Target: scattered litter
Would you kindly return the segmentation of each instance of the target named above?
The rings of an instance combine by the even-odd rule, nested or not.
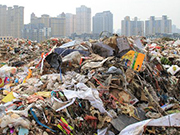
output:
[[[167,134],[179,134],[180,103],[180,44],[179,40],[175,41],[165,41],[162,39],[147,39],[144,37],[121,37],[116,34],[112,36],[108,36],[95,40],[84,41],[59,38],[52,38],[40,43],[23,39],[12,39],[8,41],[0,41],[0,98],[1,102],[0,109],[0,133],[6,134],[31,135],[37,134],[50,135],[60,134],[71,135],[116,135]]]

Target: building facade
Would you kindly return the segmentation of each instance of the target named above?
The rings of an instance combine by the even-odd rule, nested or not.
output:
[[[81,7],[77,8],[76,9],[76,33],[79,34],[87,33],[91,33],[91,8],[85,7],[87,6],[82,5]]]
[[[58,37],[56,38],[61,37],[67,36],[66,35],[66,18],[64,13],[63,13],[58,17],[50,17],[50,22],[49,27],[50,27],[52,31],[51,35],[52,33],[52,37]]]
[[[130,20],[130,18],[131,17],[127,16],[124,18],[125,19],[121,21],[121,34],[125,36],[134,36],[138,35],[140,36],[144,36],[144,23],[143,21],[139,21],[137,17],[134,18],[134,20]]]
[[[7,6],[5,5],[0,5],[0,36],[8,36],[7,31],[7,25],[6,27],[7,23]]]
[[[155,18],[155,16],[151,16],[150,19],[145,21],[145,34],[148,35],[163,34],[172,33],[172,20],[168,19],[169,18],[165,15],[164,15],[160,18]]]
[[[0,31],[1,29],[0,34],[0,36],[13,36],[15,38],[22,38],[22,33],[24,25],[24,7],[15,5],[12,7],[8,7],[4,5],[0,5]]]
[[[180,29],[175,26],[177,25],[172,25],[172,33],[180,33]]]
[[[99,34],[103,31],[107,31],[111,33],[113,33],[113,14],[109,11],[103,11],[105,12],[98,13],[97,12],[93,18],[93,33],[95,34]]]
[[[57,17],[49,17],[51,16],[44,14],[40,16],[42,17],[37,17],[33,12],[31,15],[31,20],[30,24],[26,25],[23,31],[24,38],[27,38],[31,40],[38,40],[36,41],[40,42],[51,37],[53,37],[57,38],[66,36],[66,20],[64,12]]]
[[[66,13],[65,18],[66,16],[66,36],[69,36],[67,37],[72,36],[70,35],[76,32],[76,15],[70,13]]]
[[[23,34],[23,38],[28,39],[39,42],[43,41],[51,37],[51,28],[49,27],[45,27],[44,24],[40,23],[36,24],[28,24],[24,25]]]
[[[34,13],[32,13],[31,16],[31,24],[37,25],[39,24],[43,24],[45,28],[51,28],[51,36],[54,37],[61,37],[66,35],[66,29],[65,31],[66,21],[65,15],[63,12],[60,16],[56,17],[49,17],[51,16],[44,14],[45,15],[41,15],[41,17],[36,17]]]

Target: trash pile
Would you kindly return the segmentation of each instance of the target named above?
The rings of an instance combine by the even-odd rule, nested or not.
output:
[[[163,39],[147,39],[143,37],[121,37],[115,34],[110,37],[104,37],[97,40],[82,41],[78,40],[73,41],[69,39],[60,39],[52,38],[41,43],[29,40],[19,39],[8,41],[0,41],[0,98],[1,102],[0,109],[0,134],[39,135],[54,135],[58,134],[63,135],[117,135],[166,134],[180,133],[180,107],[179,103],[180,95],[180,40],[174,41],[167,41]]]

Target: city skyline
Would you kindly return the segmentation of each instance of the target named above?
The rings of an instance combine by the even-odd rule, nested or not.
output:
[[[8,7],[8,9],[6,5],[0,5],[0,36],[9,36],[18,37],[22,37],[22,31],[24,24],[24,7],[16,5],[12,6],[14,7]]]
[[[126,16],[124,19],[123,21],[122,19],[121,28],[122,32],[121,34],[126,36],[130,36],[137,35],[144,36],[144,21],[137,20],[139,19],[136,17],[134,19],[130,19],[130,16]]]
[[[163,0],[133,0],[120,0],[116,2],[110,2],[106,0],[93,1],[89,2],[80,0],[75,1],[71,1],[67,0],[62,2],[60,1],[58,2],[54,0],[49,1],[51,2],[43,1],[36,1],[32,0],[32,1],[27,3],[26,1],[18,0],[14,1],[10,0],[5,0],[7,1],[2,1],[0,4],[5,5],[9,7],[15,5],[23,6],[24,8],[24,24],[26,24],[30,23],[30,16],[33,11],[37,16],[41,16],[43,14],[47,14],[53,17],[58,17],[56,16],[62,13],[62,12],[75,14],[76,12],[76,8],[82,6],[80,5],[84,5],[90,8],[91,8],[91,17],[93,17],[96,13],[106,11],[111,11],[114,17],[114,25],[113,25],[115,30],[117,30],[121,28],[121,20],[123,20],[125,16],[131,16],[132,18],[137,16],[140,20],[148,20],[150,16],[154,16],[161,17],[162,15],[166,15],[172,20],[172,24],[175,24],[179,29],[180,27],[180,18],[177,13],[180,13],[180,9],[178,6],[180,3],[180,1],[178,0],[165,1]]]
[[[92,17],[93,22],[92,33],[97,34],[99,34],[103,31],[107,31],[111,33],[113,33],[113,14],[109,11],[104,11],[102,12],[94,14],[96,15]]]

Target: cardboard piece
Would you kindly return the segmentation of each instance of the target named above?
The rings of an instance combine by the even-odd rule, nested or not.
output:
[[[124,61],[125,66],[129,67],[138,72],[140,71],[145,57],[145,54],[139,53],[132,50],[130,50],[130,51],[126,53],[126,54],[122,56],[122,60]]]

